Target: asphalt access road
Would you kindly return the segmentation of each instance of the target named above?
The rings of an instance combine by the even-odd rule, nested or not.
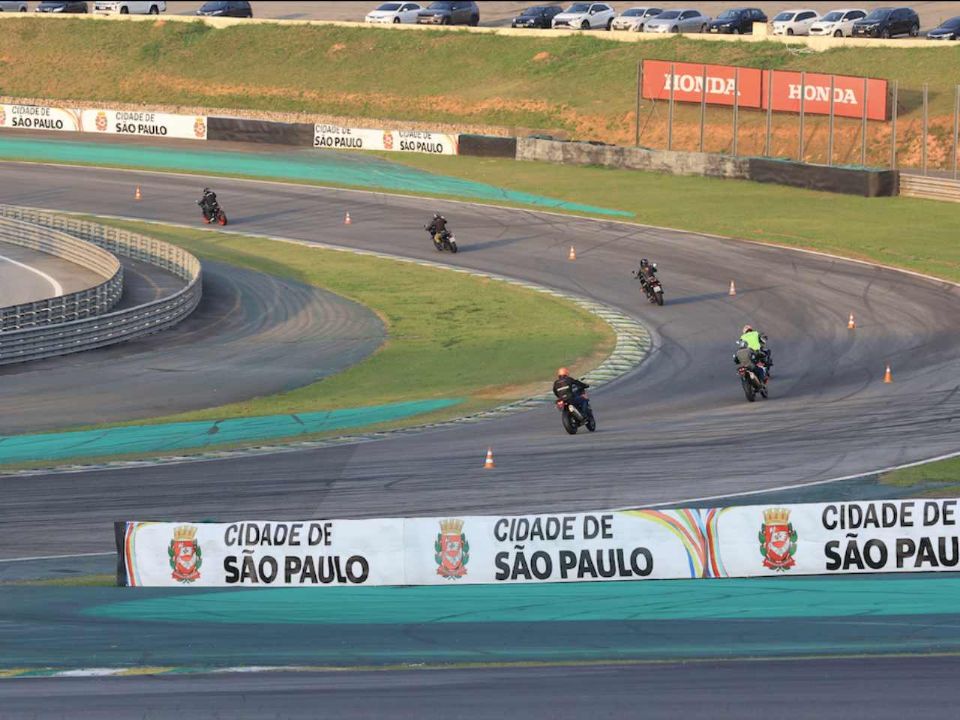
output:
[[[68,294],[95,286],[107,280],[99,274],[56,256],[14,245],[0,242],[0,308],[56,297],[60,294]]]
[[[956,657],[897,657],[779,661],[771,660],[641,665],[346,672],[320,672],[117,678],[27,679],[0,681],[0,702],[5,718],[152,718],[386,718],[419,720],[461,718],[500,720],[515,717],[561,720],[581,718],[684,718],[688,720],[777,716],[845,720],[898,720],[905,717],[956,718],[956,704],[951,694],[942,691],[953,686],[960,664]]]
[[[204,181],[214,186],[232,219],[231,229],[356,246],[508,274],[601,300],[640,317],[655,333],[655,349],[639,370],[593,394],[599,432],[567,437],[550,405],[500,420],[363,444],[187,465],[0,480],[7,501],[0,510],[0,547],[4,558],[112,550],[112,520],[164,518],[292,518],[524,512],[622,507],[771,488],[875,470],[956,450],[957,381],[960,358],[958,289],[946,283],[827,257],[668,230],[567,218],[543,213],[289,185],[137,173],[148,200],[135,204],[129,197],[131,172],[6,164],[1,167],[0,201],[179,222]],[[770,332],[776,360],[770,401],[745,402],[731,358],[734,341],[745,321]],[[629,272],[641,255],[659,261],[668,304],[659,309],[642,300]],[[436,254],[423,231],[422,224],[437,207],[449,217],[463,249],[457,256]],[[117,385],[149,402],[138,373],[116,376]],[[242,363],[238,359],[218,381],[233,389]],[[494,447],[496,471],[480,470],[487,446]],[[881,383],[885,361],[893,367],[894,384]],[[848,332],[845,321],[853,310],[859,327]],[[196,358],[200,349],[181,346],[185,358]],[[726,295],[731,278],[737,281],[736,298]],[[566,260],[570,244],[577,248],[577,262]],[[247,347],[240,332],[237,351]],[[349,210],[354,224],[341,223]]]

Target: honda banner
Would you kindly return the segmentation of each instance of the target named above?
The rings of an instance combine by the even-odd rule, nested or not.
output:
[[[960,569],[960,514],[957,499],[901,500],[625,511],[515,516],[476,516],[355,520],[249,521],[230,523],[117,522],[118,582],[124,586],[276,586],[484,584],[777,576],[781,575],[953,571]]]
[[[732,106],[736,95],[740,108],[767,109],[769,99],[773,112],[801,112],[810,114],[829,115],[831,110],[831,94],[833,99],[833,113],[839,117],[861,118],[865,110],[867,119],[885,121],[889,118],[887,81],[880,79],[790,71],[766,71],[754,68],[645,60],[643,66],[642,97],[649,99],[668,101],[672,92],[675,101]]]

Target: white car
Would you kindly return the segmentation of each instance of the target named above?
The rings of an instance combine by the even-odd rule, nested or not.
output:
[[[780,12],[772,19],[773,35],[809,35],[811,26],[820,19],[816,11],[809,9],[794,9]]]
[[[623,30],[637,32],[643,32],[645,21],[658,15],[663,11],[661,8],[647,7],[634,7],[627,10],[615,18],[611,26],[611,30]]]
[[[866,17],[868,13],[866,9],[838,9],[829,12],[810,26],[809,32],[810,36],[821,36],[848,37],[852,36],[853,21]]]
[[[712,19],[694,9],[681,9],[679,10],[668,10],[646,21],[644,29],[645,33],[703,33]]]
[[[569,28],[585,30],[594,29],[610,29],[615,15],[613,8],[604,3],[574,3],[563,12],[556,15],[552,21],[552,28]]]
[[[161,0],[133,1],[129,0],[97,0],[94,4],[93,12],[96,14],[149,14],[156,15],[166,11],[166,2]]]
[[[18,0],[4,1],[0,2],[0,12],[27,12],[28,8],[27,2],[24,0]]]
[[[407,2],[387,2],[382,4],[376,9],[368,13],[365,17],[365,22],[372,23],[381,23],[390,24],[409,23],[413,24],[417,23],[417,14],[423,7],[417,3]]]

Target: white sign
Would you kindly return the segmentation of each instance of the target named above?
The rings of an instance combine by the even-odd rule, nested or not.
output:
[[[34,130],[67,131],[78,132],[81,128],[81,110],[77,109],[59,108],[54,107],[8,104],[0,104],[0,127],[29,129]]]
[[[86,109],[82,115],[82,128],[84,132],[129,135],[148,137],[165,137],[187,139],[205,140],[207,136],[207,122],[204,116],[189,116],[142,111],[121,111],[97,109]]]
[[[456,135],[422,131],[362,129],[323,124],[315,124],[314,147],[320,149],[376,150],[454,155],[458,153],[458,139]]]

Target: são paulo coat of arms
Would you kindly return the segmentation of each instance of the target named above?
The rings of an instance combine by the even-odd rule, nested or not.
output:
[[[466,566],[469,560],[469,544],[465,535],[462,531],[464,521],[457,519],[440,520],[440,531],[435,542],[435,560],[437,564],[437,574],[447,579],[457,579],[467,574]]]
[[[794,556],[797,550],[797,544],[798,534],[789,520],[790,510],[783,508],[771,508],[763,512],[763,521],[758,536],[763,564],[766,568],[776,571],[787,571],[795,565],[795,560]]]
[[[200,578],[200,568],[202,564],[202,551],[196,540],[197,527],[183,525],[175,528],[173,537],[168,547],[169,564],[173,571],[171,576],[174,580],[184,583],[192,583]]]
[[[103,111],[99,111],[95,118],[95,125],[97,130],[104,133],[107,129],[108,123],[107,114]]]

